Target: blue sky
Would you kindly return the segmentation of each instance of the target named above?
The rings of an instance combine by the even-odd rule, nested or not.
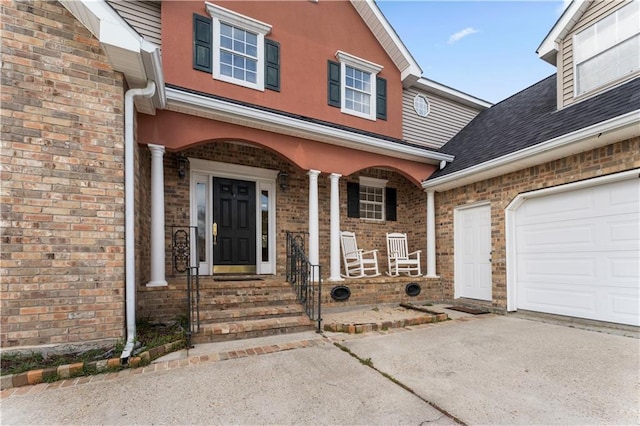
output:
[[[496,103],[554,73],[556,69],[540,59],[536,53],[536,49],[560,16],[563,8],[564,1],[424,1],[377,0],[378,5],[423,70],[424,77],[490,102]]]

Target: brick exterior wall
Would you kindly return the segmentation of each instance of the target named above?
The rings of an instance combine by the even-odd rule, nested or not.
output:
[[[506,312],[506,252],[505,229],[505,209],[516,196],[521,193],[606,175],[640,167],[640,138],[635,138],[501,176],[439,193],[435,194],[437,239],[436,243],[437,273],[441,277],[443,289],[443,299],[449,300],[454,298],[454,228],[453,213],[455,208],[479,202],[490,202],[491,208],[492,235],[491,239],[492,249],[492,307]]]
[[[35,1],[2,1],[2,67],[1,194],[2,216],[1,230],[2,254],[0,260],[1,288],[1,347],[75,344],[81,342],[111,342],[123,337],[124,311],[124,258],[123,77],[111,69],[96,39],[58,3]]]
[[[375,169],[368,169],[353,175],[340,178],[340,201],[341,229],[357,232],[359,246],[366,249],[379,249],[379,265],[383,274],[387,269],[386,232],[408,232],[410,251],[422,249],[423,271],[426,266],[426,194],[397,172]],[[184,156],[219,162],[283,171],[288,172],[288,189],[282,192],[278,187],[276,203],[276,236],[277,276],[285,277],[286,231],[299,232],[308,230],[308,178],[306,170],[299,170],[285,159],[272,152],[251,145],[218,142],[196,146],[181,152]],[[358,182],[359,175],[389,180],[387,186],[397,188],[397,221],[375,222],[347,217],[347,182]],[[170,280],[169,287],[147,288],[141,279],[149,268],[148,264],[141,264],[144,271],[138,272],[138,315],[150,318],[160,316],[165,319],[174,319],[182,313],[185,303],[186,280]],[[165,224],[182,226],[189,225],[189,178],[179,179],[177,172],[177,153],[166,152],[164,157],[165,199]],[[320,251],[320,262],[323,268],[323,278],[328,278],[330,271],[330,184],[327,173],[322,173],[318,179]],[[141,184],[139,192],[139,206],[149,206],[149,183],[143,180],[150,180],[150,155],[140,155]],[[171,235],[167,229],[166,238],[166,277],[172,276],[171,253]],[[138,242],[149,247],[148,236],[139,236]],[[429,283],[437,293],[441,294],[438,280]],[[367,297],[368,303],[374,303],[372,297]],[[141,147],[142,151],[148,151],[148,147]],[[141,246],[140,254],[147,249]]]

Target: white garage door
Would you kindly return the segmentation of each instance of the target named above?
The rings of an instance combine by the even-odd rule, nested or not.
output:
[[[640,325],[640,179],[636,178],[588,187],[525,200],[515,213],[516,274],[516,308],[624,324]]]

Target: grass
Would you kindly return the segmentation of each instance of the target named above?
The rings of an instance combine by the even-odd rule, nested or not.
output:
[[[120,341],[107,347],[63,354],[52,354],[33,352],[26,354],[3,354],[0,360],[0,375],[18,374],[27,371],[58,367],[62,365],[73,364],[81,362],[85,364],[81,371],[77,372],[74,376],[92,375],[99,373],[86,364],[90,362],[119,357],[123,349],[123,343]],[[182,341],[184,345],[178,345],[177,349],[183,347],[186,343],[186,336],[180,323],[169,325],[153,323],[143,319],[136,324],[137,340],[141,345],[139,349],[140,352],[164,345],[171,342]],[[53,375],[42,378],[48,382],[57,380],[57,376]]]

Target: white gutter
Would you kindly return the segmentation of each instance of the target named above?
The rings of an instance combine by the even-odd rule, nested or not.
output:
[[[120,358],[123,365],[127,363],[135,344],[136,327],[135,316],[136,309],[135,260],[135,239],[134,228],[135,222],[134,173],[134,150],[135,146],[134,133],[134,97],[141,96],[147,98],[153,96],[157,88],[153,81],[149,81],[144,89],[129,89],[125,95],[125,285],[127,340]]]
[[[440,177],[422,182],[422,187],[426,190],[444,191],[491,178],[546,162],[551,161],[630,138],[640,136],[640,110],[636,110],[614,118],[558,137],[522,150]]]
[[[395,144],[387,140],[321,124],[297,119],[275,113],[183,91],[175,88],[166,88],[168,109],[172,110],[172,106],[179,107],[178,111],[184,113],[184,108],[197,111],[200,116],[203,112],[209,112],[215,119],[245,126],[318,141],[335,145],[347,147],[430,164],[438,164],[442,161],[451,162],[454,157],[450,155],[418,148],[407,145]]]

